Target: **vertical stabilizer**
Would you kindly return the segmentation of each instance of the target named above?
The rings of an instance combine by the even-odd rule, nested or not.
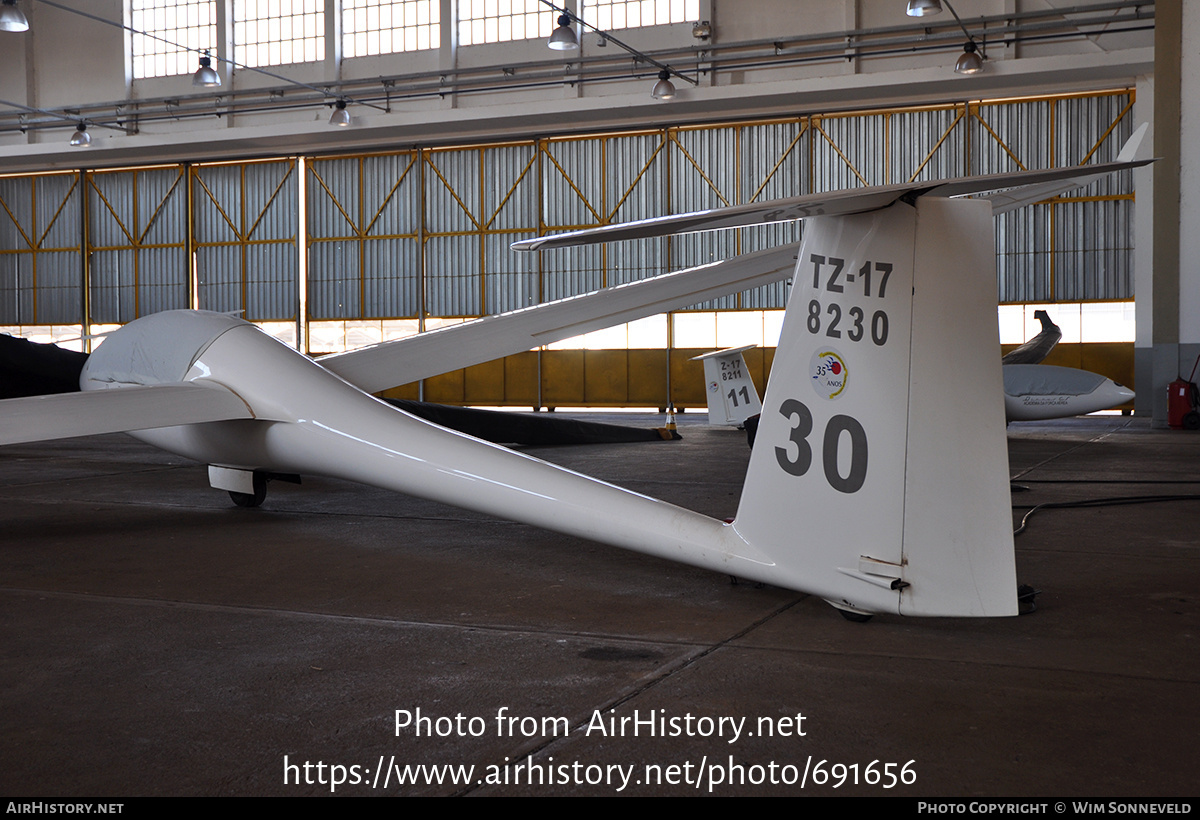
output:
[[[741,347],[730,348],[701,355],[692,359],[703,362],[709,425],[741,426],[751,416],[761,413],[762,406],[757,389],[752,381],[744,356],[745,351],[753,349],[755,344]]]
[[[1016,601],[999,354],[994,305],[994,254],[989,202],[924,198],[865,214],[811,219],[808,223],[735,527],[737,534],[773,560],[779,583],[814,592],[845,610],[928,615],[1015,615]]]

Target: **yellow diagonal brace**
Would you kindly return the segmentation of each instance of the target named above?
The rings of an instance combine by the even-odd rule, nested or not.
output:
[[[477,228],[483,228],[478,220],[471,212],[469,208],[458,195],[450,184],[445,178],[438,167],[432,162],[432,152],[426,152],[425,161],[443,184],[454,200],[468,217],[472,224]]]
[[[37,245],[24,230],[4,199],[0,196],[0,204],[9,216],[20,235],[30,249],[35,249]],[[34,183],[31,178],[31,185]]]
[[[563,178],[580,199],[588,210],[592,213],[595,218],[597,224],[607,224],[602,216],[592,206],[583,192],[579,189],[566,171],[558,162],[548,148],[548,144],[543,143],[542,148],[544,154],[549,158],[551,162],[558,170]]]
[[[316,169],[315,163],[310,163],[310,172],[312,176],[326,193],[333,204],[346,221],[354,233],[355,238],[362,238],[363,233],[343,207]],[[346,237],[339,237],[340,240]]]
[[[725,206],[731,205],[726,197],[718,190],[716,186],[700,167],[696,161],[679,141],[675,132],[671,132],[670,138],[683,154],[686,159],[690,162],[700,176],[709,186]]]
[[[1027,170],[1025,166],[1016,156],[1003,140],[982,117],[979,112],[979,107],[975,105],[972,114],[984,127],[993,138],[1003,149],[1013,161],[1018,166],[1020,170]]]
[[[607,221],[611,221],[620,208],[636,187],[662,149],[666,144],[665,140],[660,138],[659,142],[652,153],[636,176],[632,181],[615,206],[607,216]]]
[[[194,177],[209,198],[215,208],[225,221],[234,235],[236,242],[242,242],[244,238],[233,221],[232,221],[214,195],[205,183],[197,168]],[[233,244],[231,243],[220,243],[223,244]]]
[[[489,217],[482,227],[486,229],[490,227],[506,204],[516,191],[519,185],[535,162],[537,157],[536,149],[531,155],[529,160],[491,216]]]
[[[294,162],[289,161],[287,164],[287,171],[281,178],[278,184],[267,201],[264,205],[260,213],[246,233],[247,240],[252,235],[260,223],[278,195],[290,177],[294,169]]]
[[[859,172],[840,148],[829,136],[824,130],[818,121],[813,120],[812,125],[826,140],[846,165],[864,186],[869,185],[866,179]]]
[[[953,130],[964,117],[965,113],[963,110],[959,110],[956,117],[909,178],[908,182],[913,182],[933,157]]]
[[[62,201],[39,238],[37,242],[38,249],[43,249],[43,245],[51,229],[63,211],[72,194],[78,185],[78,176],[73,178],[72,184],[64,196]]]
[[[180,166],[178,176],[156,207],[154,212],[148,220],[144,229],[138,237],[138,243],[140,247],[143,244],[146,237],[153,226],[164,207],[178,186],[180,181],[183,177],[184,169]]]
[[[1125,107],[1086,154],[1079,164],[1086,164],[1093,155],[1132,108],[1135,101],[1131,98]]]
[[[752,203],[756,201],[759,196],[793,150],[809,127],[807,120],[780,156],[775,164],[762,181],[751,197],[749,198],[748,203]]]
[[[111,214],[116,225],[126,237],[130,245],[136,247],[138,242],[125,226],[116,212],[97,185],[96,185],[94,176],[89,176],[89,183],[91,187],[96,193],[98,197]]]
[[[406,178],[409,173],[416,163],[417,155],[411,153],[409,163],[384,198],[377,211],[362,232],[364,236],[369,234],[375,223],[380,217],[392,198]]]

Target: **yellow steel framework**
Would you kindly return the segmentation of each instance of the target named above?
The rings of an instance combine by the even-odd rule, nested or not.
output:
[[[39,190],[45,192],[44,180],[61,179],[66,174],[44,175],[25,175],[6,178],[0,186],[0,206],[11,222],[15,234],[19,241],[18,247],[0,249],[0,258],[3,269],[18,269],[22,260],[28,260],[29,284],[31,291],[32,315],[22,315],[15,307],[19,299],[19,293],[13,291],[14,314],[8,317],[0,317],[0,324],[25,325],[50,324],[41,314],[38,303],[39,285],[38,270],[40,258],[48,254],[79,253],[78,233],[75,243],[70,245],[49,245],[51,233],[79,188],[79,173],[69,173],[70,183],[63,194],[52,194],[49,203],[54,209],[49,219],[40,220]],[[22,206],[21,199],[28,203],[28,211]],[[87,297],[81,295],[80,305],[82,314],[82,299]]]
[[[295,245],[297,241],[295,221],[289,226],[291,233],[283,236],[272,235],[278,223],[267,218],[286,187],[295,184],[296,159],[284,159],[250,163],[218,163],[193,165],[189,169],[192,187],[192,207],[190,215],[193,266],[198,252],[204,249],[235,249],[239,264],[237,275],[240,304],[233,309],[249,310],[248,292],[251,287],[249,253],[255,247]],[[250,166],[274,166],[276,177],[273,188],[257,208],[252,207],[247,173]],[[210,208],[218,216],[226,238],[201,240],[196,238],[196,217],[201,207]],[[209,177],[230,168],[237,169],[236,191],[231,194]],[[247,319],[295,320],[297,307],[294,303],[289,305],[278,305],[272,316],[255,316],[247,314]],[[206,307],[205,281],[198,281],[196,299],[199,307]]]
[[[414,225],[411,231],[391,232],[378,229],[386,212],[410,178],[420,175],[419,152],[411,151],[385,155],[362,155],[327,157],[307,162],[310,196],[316,199],[320,191],[344,221],[345,232],[318,235],[311,225],[305,233],[307,250],[322,243],[354,242],[360,275],[358,287],[359,309],[353,319],[379,315],[368,309],[366,289],[367,251],[368,244],[373,241],[402,239],[419,240],[421,236],[420,225]],[[395,156],[401,158],[403,167],[379,201],[367,202],[365,181],[371,161],[380,156]],[[326,179],[325,166],[346,161],[354,162],[357,181],[357,196],[353,204],[343,201],[335,192],[332,181]],[[403,318],[415,317],[420,310],[405,314]]]
[[[535,233],[536,214],[531,213],[509,213],[518,191],[536,178],[537,148],[533,142],[518,142],[467,148],[423,149],[420,154],[427,184],[423,189],[421,233],[423,258],[430,243],[441,244],[440,240],[463,239],[474,245],[472,265],[477,276],[475,301],[480,315],[497,311],[488,303],[488,278],[501,274],[503,266],[500,260],[488,258],[488,237],[506,237],[510,242]],[[453,207],[436,208],[431,201],[436,193],[448,197]],[[519,161],[505,165],[501,152],[514,152]],[[458,167],[460,178],[453,178],[446,168],[453,161]],[[430,310],[431,315],[463,315],[454,311]],[[512,217],[516,224],[501,225],[502,217]],[[462,190],[462,182],[467,182],[474,190]],[[498,184],[489,187],[489,178]],[[521,154],[529,155],[520,161]]]
[[[176,229],[177,240],[169,242],[154,242],[147,239],[158,225],[161,217],[186,180],[186,168],[181,165],[164,168],[142,168],[123,171],[94,171],[86,173],[88,196],[95,199],[96,205],[89,205],[90,217],[97,224],[103,223],[109,230],[102,231],[106,237],[111,234],[113,227],[125,241],[121,243],[104,242],[96,235],[102,232],[95,228],[89,231],[86,246],[89,271],[94,264],[95,255],[131,251],[132,271],[130,284],[133,297],[133,317],[119,317],[125,321],[144,314],[140,302],[142,290],[141,271],[142,251],[154,249],[187,249],[187,233]],[[152,205],[150,214],[142,213],[141,181],[146,174],[164,174],[172,175],[171,182]],[[130,177],[128,186],[124,191],[128,196],[128,208],[123,208],[113,202],[101,181],[117,175]],[[168,272],[187,293],[188,280],[184,271]],[[114,317],[99,317],[89,311],[88,322],[107,322],[120,321]],[[182,308],[192,301],[186,294],[185,303],[173,306]],[[89,290],[96,285],[90,282]]]
[[[271,210],[283,191],[294,191],[296,159],[273,160],[280,169],[252,207],[246,171],[253,163],[233,163],[238,184],[211,185],[217,164],[187,167],[188,225],[183,238],[148,242],[150,231],[168,198],[176,194],[184,169],[147,219],[122,220],[96,184],[97,174],[86,177],[90,193],[121,227],[124,242],[88,245],[88,251],[188,246],[189,281],[196,281],[196,255],[209,248],[237,248],[241,307],[247,306],[248,252],[255,246],[299,242],[313,283],[315,249],[331,241],[357,244],[357,304],[333,319],[416,319],[423,329],[426,318],[482,315],[752,249],[796,235],[795,227],[771,226],[743,229],[724,237],[690,236],[548,253],[514,262],[503,249],[513,239],[701,208],[740,204],[852,185],[881,184],[941,176],[1087,163],[1130,128],[1134,90],[847,112],[825,112],[787,118],[562,137],[466,146],[426,146],[404,151],[307,160],[304,185],[310,200],[331,207],[318,233],[311,211],[295,236]],[[446,377],[464,399],[532,404],[574,382],[589,385],[577,402],[614,403],[666,391],[618,388],[601,377],[559,378],[547,386],[545,373],[572,357],[600,361],[599,352],[546,351],[531,372],[529,356],[512,358],[510,374]],[[401,274],[416,279],[416,308],[395,315],[372,305],[366,288],[368,243],[378,240],[408,240],[418,247],[416,267]],[[1132,200],[1132,193],[1109,186],[1045,203],[1050,227],[1046,246],[1035,249],[1050,277],[1040,286],[1055,300],[1060,260],[1072,249],[1058,244],[1063,207]],[[17,225],[22,246],[0,255],[70,249],[42,247],[50,226]],[[633,364],[639,353],[616,372],[677,372],[671,388],[682,399],[683,366],[674,361]],[[781,307],[782,287],[765,295],[738,294],[719,302],[720,308]],[[365,195],[372,156],[396,158],[385,179],[372,178],[374,201]],[[357,163],[357,173],[335,186],[330,181],[333,160]],[[383,216],[403,189],[416,204],[400,218]],[[196,215],[206,209],[222,227],[198,239]],[[203,285],[193,285],[190,301],[203,307]],[[538,397],[526,394],[532,373],[537,372]],[[58,219],[72,194],[68,191],[53,218]],[[318,319],[301,304],[303,322]],[[16,209],[0,202],[16,225]]]

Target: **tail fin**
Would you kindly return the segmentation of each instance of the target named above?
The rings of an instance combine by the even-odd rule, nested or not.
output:
[[[778,583],[812,591],[844,609],[917,615],[1011,615],[1017,612],[1000,356],[995,317],[993,229],[989,202],[926,197],[870,213],[813,219],[807,225],[761,421],[734,529],[743,540],[774,559]],[[973,398],[971,412],[956,411],[965,395]]]
[[[708,421],[710,425],[741,426],[747,418],[761,413],[762,405],[756,388],[752,380],[743,353],[756,345],[750,345],[742,347],[725,349],[692,358],[703,362],[708,410]]]

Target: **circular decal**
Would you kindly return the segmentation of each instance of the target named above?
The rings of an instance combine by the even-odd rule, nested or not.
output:
[[[714,381],[709,383],[708,388],[710,392],[718,392],[719,388],[718,382]]]
[[[813,386],[818,395],[826,399],[835,399],[841,395],[845,388],[848,374],[845,362],[840,353],[831,348],[819,348],[810,361],[810,373]]]

